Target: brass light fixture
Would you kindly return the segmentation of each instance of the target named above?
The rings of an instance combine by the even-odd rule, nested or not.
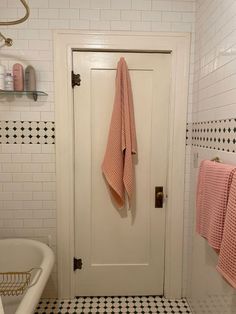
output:
[[[30,12],[30,11],[29,7],[25,0],[20,0],[20,1],[24,7],[26,11],[24,16],[21,18],[17,20],[0,22],[0,26],[5,26],[14,25],[22,23],[28,19]],[[13,42],[14,41],[10,38],[5,37],[0,31],[0,36],[4,41],[6,46],[12,46]]]

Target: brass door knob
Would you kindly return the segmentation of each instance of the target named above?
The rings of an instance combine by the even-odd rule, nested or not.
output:
[[[163,186],[158,186],[160,187],[155,187],[155,208],[162,208],[163,206],[164,193],[163,192]]]
[[[164,195],[163,192],[157,192],[156,197],[159,198],[163,198]]]

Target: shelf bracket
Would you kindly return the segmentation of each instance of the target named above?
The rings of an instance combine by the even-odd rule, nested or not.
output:
[[[32,95],[35,102],[36,102],[38,98],[38,94],[33,92]]]

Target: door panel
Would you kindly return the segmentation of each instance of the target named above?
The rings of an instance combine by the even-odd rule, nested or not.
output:
[[[81,86],[74,89],[75,136],[75,256],[83,259],[83,269],[76,272],[76,295],[108,295],[163,294],[164,264],[165,204],[163,208],[155,208],[155,201],[154,196],[155,186],[163,186],[166,194],[168,131],[168,120],[170,72],[170,56],[163,54],[95,52],[73,52],[73,72],[81,74]],[[115,79],[117,62],[121,56],[125,57],[129,68],[133,92],[137,139],[138,145],[138,153],[135,157],[135,198],[134,206],[129,210],[125,209],[121,210],[116,209],[111,199],[101,171],[101,165],[105,152],[115,92]]]

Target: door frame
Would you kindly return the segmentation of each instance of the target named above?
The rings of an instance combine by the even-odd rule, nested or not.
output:
[[[71,298],[75,296],[75,278],[73,269],[74,247],[74,161],[73,91],[71,85],[72,55],[73,50],[110,51],[169,52],[172,57],[171,63],[170,122],[168,168],[167,180],[168,202],[166,214],[165,255],[164,288],[164,296],[170,298],[180,298],[182,294],[183,233],[184,189],[185,163],[185,145],[188,91],[190,46],[190,33],[123,32],[109,31],[109,32],[69,30],[70,31],[55,31],[54,36],[54,59],[55,93],[56,153],[56,167],[57,231],[57,260],[58,282],[58,298]],[[81,85],[84,79],[81,78]]]

